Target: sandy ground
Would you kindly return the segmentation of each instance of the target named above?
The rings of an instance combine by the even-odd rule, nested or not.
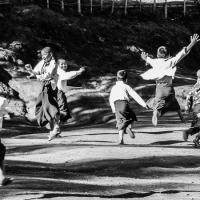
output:
[[[159,122],[158,127],[153,127],[151,123],[150,112],[139,113],[139,122],[135,123],[136,138],[132,139],[126,134],[125,141],[126,145],[121,146],[117,145],[117,134],[114,121],[104,124],[76,127],[72,125],[63,125],[62,138],[55,139],[49,143],[47,140],[47,132],[27,123],[21,123],[18,121],[8,121],[4,124],[6,128],[1,131],[3,139],[3,143],[7,146],[6,165],[7,174],[14,179],[12,184],[0,188],[0,199],[9,200],[58,199],[62,200],[67,199],[79,199],[83,200],[94,199],[137,199],[152,200],[178,199],[182,200],[187,199],[195,200],[200,199],[200,149],[193,148],[192,143],[193,138],[189,138],[189,142],[183,142],[182,135],[182,131],[188,127],[190,123],[182,124],[174,113],[164,117]]]

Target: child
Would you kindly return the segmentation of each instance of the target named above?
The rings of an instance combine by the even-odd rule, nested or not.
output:
[[[71,71],[67,72],[68,67],[67,63],[65,59],[58,59],[58,63],[57,61],[58,67],[57,72],[59,77],[58,78],[57,86],[59,90],[63,90],[61,91],[66,92],[67,90],[67,81],[73,79],[82,74],[85,70],[85,69],[86,68],[82,67],[77,71]]]
[[[119,133],[119,144],[124,144],[123,134],[128,133],[133,139],[135,136],[131,129],[131,125],[134,121],[138,121],[137,120],[135,113],[130,109],[129,103],[130,99],[129,96],[133,98],[133,99],[143,107],[147,107],[145,102],[143,100],[130,86],[126,84],[127,80],[127,73],[125,70],[121,70],[117,72],[117,81],[116,83],[111,90],[109,100],[111,108],[116,117],[118,131]]]
[[[155,98],[151,99],[151,101],[149,101],[148,106],[152,108],[153,110],[152,122],[156,127],[158,122],[158,117],[169,111],[176,111],[183,123],[185,121],[182,115],[179,104],[175,97],[175,93],[173,85],[173,80],[175,75],[177,63],[181,61],[190,51],[195,44],[199,41],[199,35],[195,34],[194,35],[190,37],[190,42],[188,46],[183,48],[175,57],[170,57],[168,50],[165,46],[162,46],[158,48],[157,53],[157,58],[155,59],[150,58],[145,52],[141,52],[141,58],[148,64],[153,68],[149,70],[141,75],[143,79],[148,80],[156,80],[156,91]]]
[[[71,117],[70,116],[65,95],[64,94],[61,90],[58,90],[57,85],[58,78],[57,71],[57,67],[55,59],[54,59],[52,51],[50,47],[45,47],[45,48],[41,50],[41,54],[42,60],[38,63],[34,69],[35,70],[30,70],[31,77],[35,77],[39,80],[43,82],[43,86],[42,91],[39,96],[36,103],[36,117],[37,121],[40,126],[46,126],[50,131],[48,140],[50,141],[51,140],[60,134],[60,120],[66,120]]]
[[[195,148],[196,147],[200,147],[200,142],[199,144],[200,138],[200,70],[198,70],[197,73],[197,81],[195,85],[192,88],[188,95],[187,94],[185,110],[191,112],[189,111],[193,110],[193,120],[191,124],[191,127],[187,130],[183,132],[183,138],[186,142],[187,140],[189,135],[193,135],[197,133],[196,138],[193,140]]]

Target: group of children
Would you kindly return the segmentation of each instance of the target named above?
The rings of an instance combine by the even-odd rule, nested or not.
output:
[[[157,51],[157,58],[153,59],[144,52],[141,53],[141,57],[151,68],[140,76],[145,80],[156,80],[156,86],[155,97],[146,102],[127,84],[128,75],[127,71],[123,70],[118,71],[116,84],[111,89],[109,100],[111,108],[116,117],[120,145],[124,144],[124,134],[128,133],[132,139],[136,137],[132,129],[133,122],[137,120],[136,114],[130,109],[130,99],[132,98],[143,107],[147,109],[151,108],[153,110],[152,123],[156,126],[158,122],[158,117],[169,111],[176,111],[183,122],[185,121],[181,113],[179,104],[175,97],[175,92],[173,86],[173,80],[175,75],[177,63],[183,59],[190,51],[195,44],[200,41],[199,35],[195,34],[189,38],[191,39],[189,45],[183,48],[176,56],[172,57],[170,55],[167,48],[164,46],[159,47]],[[49,130],[48,141],[60,136],[60,123],[65,121],[71,117],[65,94],[66,91],[67,81],[76,77],[84,72],[86,68],[81,68],[77,71],[73,71],[67,72],[67,62],[63,59],[56,60],[50,47],[46,47],[41,50],[41,59],[34,69],[29,65],[27,68],[30,74],[29,78],[35,78],[41,81],[43,84],[42,90],[37,99],[35,112],[37,121],[40,126],[46,126]],[[200,142],[200,69],[197,73],[198,78],[197,82],[187,97],[186,110],[191,110],[193,107],[194,115],[193,121],[190,128],[183,133],[184,140],[187,140],[189,136],[198,133],[194,141],[195,147],[200,147],[199,140]],[[5,154],[5,148],[0,141],[0,185],[5,185],[11,180],[5,177],[4,172],[4,167],[3,163]],[[131,51],[135,51],[135,48],[130,48]]]
[[[156,86],[155,97],[150,99],[145,103],[139,96],[131,87],[126,84],[127,80],[127,72],[123,70],[118,71],[117,76],[117,81],[111,90],[109,99],[112,110],[116,117],[117,125],[119,136],[119,144],[124,144],[123,137],[124,133],[129,133],[133,139],[135,137],[134,133],[131,128],[133,122],[137,120],[135,113],[130,109],[129,102],[131,97],[138,103],[142,106],[146,108],[151,108],[153,111],[152,121],[153,125],[157,126],[158,121],[158,117],[169,111],[176,111],[178,114],[182,122],[185,122],[185,119],[184,119],[180,109],[180,106],[175,96],[175,91],[173,85],[173,80],[175,76],[176,68],[177,63],[181,61],[190,51],[194,45],[200,41],[199,35],[195,34],[190,37],[190,41],[189,45],[183,48],[178,54],[173,57],[170,56],[168,49],[164,46],[159,47],[157,51],[157,58],[153,58],[149,57],[147,53],[141,51],[141,58],[152,68],[147,71],[140,76],[145,80],[156,80]],[[184,131],[183,136],[184,140],[187,140],[188,136],[196,133],[200,131],[200,79],[198,79],[197,83],[192,91],[189,95],[187,99],[192,99],[194,96],[193,103],[195,115],[194,119],[189,130]],[[200,133],[199,133],[194,141],[195,147],[199,147]],[[129,49],[135,52],[135,47]],[[198,70],[198,77],[200,74]]]

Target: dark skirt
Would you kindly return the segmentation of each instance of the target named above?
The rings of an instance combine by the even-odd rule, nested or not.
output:
[[[0,165],[4,159],[6,150],[5,146],[0,142]]]
[[[175,97],[175,92],[173,86],[164,86],[161,84],[156,86],[156,92],[155,97],[151,98],[147,101],[147,105],[152,109],[154,110],[158,110],[160,113],[162,115],[167,112],[170,111],[176,111],[180,110],[180,106],[176,98]]]
[[[51,83],[47,82],[49,83],[44,83],[44,85],[42,91],[39,95],[36,104],[36,108],[35,112],[37,121],[40,127],[41,126],[45,126],[49,125],[51,127],[53,123],[56,116],[59,115],[60,117],[61,122],[63,122],[70,118],[72,118],[71,117],[67,103],[67,100],[65,95],[62,91],[57,89],[57,87],[54,91],[51,86]]]
[[[116,117],[117,125],[118,130],[123,130],[127,128],[129,124],[130,124],[135,121],[137,121],[137,118],[135,114],[131,109],[128,102],[123,100],[118,100],[114,102],[115,108],[115,113]]]

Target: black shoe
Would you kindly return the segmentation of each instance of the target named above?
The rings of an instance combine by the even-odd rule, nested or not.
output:
[[[189,136],[189,132],[190,131],[187,130],[183,131],[183,140],[186,141],[187,141]]]

